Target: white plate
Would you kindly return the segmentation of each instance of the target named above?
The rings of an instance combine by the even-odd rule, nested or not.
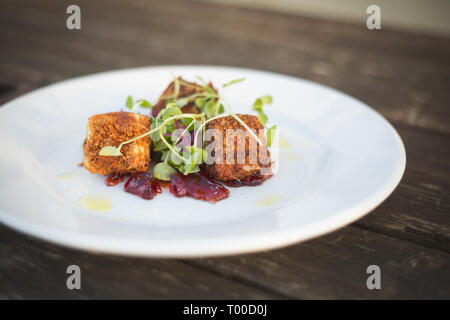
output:
[[[0,108],[0,141],[2,153],[0,160],[0,221],[20,231],[63,245],[94,251],[128,255],[182,257],[233,254],[276,248],[322,235],[349,224],[369,212],[386,199],[400,181],[405,167],[405,151],[399,135],[385,119],[361,102],[344,94],[318,84],[285,75],[239,68],[200,66],[163,66],[108,72],[65,81],[34,91],[12,101]],[[276,123],[280,129],[281,143],[279,172],[262,186],[231,189],[229,198],[214,205],[189,198],[176,198],[166,190],[149,202],[124,191],[122,185],[107,188],[102,177],[90,174],[77,165],[82,159],[82,143],[88,118],[93,114],[120,110],[128,94],[154,101],[171,80],[174,74],[195,80],[196,74],[220,84],[236,78],[246,77],[244,82],[228,87],[224,95],[230,100],[234,112],[248,113],[255,98],[267,94],[273,95],[274,104],[266,108],[270,123]],[[80,207],[78,200],[87,194],[108,197],[114,208],[105,212],[93,212]],[[262,204],[266,198],[279,200]]]

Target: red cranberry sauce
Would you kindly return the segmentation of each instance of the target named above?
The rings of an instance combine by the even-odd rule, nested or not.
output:
[[[134,175],[125,183],[124,188],[125,191],[136,195],[144,199],[149,200],[154,198],[157,194],[162,192],[161,188],[157,180],[158,179],[153,178],[151,174],[145,172]]]
[[[171,179],[169,187],[169,191],[177,197],[182,197],[186,196],[193,197],[194,199],[206,201],[212,203],[228,198],[229,194],[229,190],[222,186],[222,185],[211,180],[205,173],[199,172],[186,175],[180,173],[171,175]]]
[[[114,186],[120,183],[125,180],[127,176],[126,174],[114,173],[109,175],[105,181],[105,184],[108,186]]]
[[[265,181],[271,177],[273,176],[271,175],[265,175],[255,174],[255,175],[239,180],[235,180],[223,181],[223,183],[227,186],[232,187],[251,186],[255,186],[260,185]]]

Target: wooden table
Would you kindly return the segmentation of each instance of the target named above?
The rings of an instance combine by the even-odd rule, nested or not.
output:
[[[205,259],[148,259],[92,254],[66,248],[40,241],[0,225],[0,298],[193,298],[250,298],[450,298],[450,143],[450,39],[393,31],[386,28],[376,31],[367,30],[363,19],[359,26],[304,17],[190,1],[111,1],[78,1],[82,14],[82,30],[70,31],[66,28],[66,8],[72,1],[30,1],[2,0],[0,6],[0,99],[2,103],[39,87],[68,78],[113,69],[166,64],[200,64],[236,66],[274,71],[312,80],[348,93],[375,108],[395,126],[406,145],[407,169],[400,185],[387,200],[369,215],[347,227],[326,236],[282,249],[255,254]],[[66,269],[69,264],[78,264],[82,270],[82,289],[69,291],[66,287]],[[382,290],[368,290],[366,268],[372,264],[380,265],[382,273]]]

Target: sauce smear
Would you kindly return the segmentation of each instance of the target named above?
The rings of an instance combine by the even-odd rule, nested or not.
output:
[[[105,181],[105,184],[108,186],[114,186],[120,183],[125,180],[127,176],[126,174],[114,173],[109,175]]]
[[[162,192],[161,188],[157,180],[158,179],[153,178],[151,174],[144,172],[131,176],[129,180],[125,183],[124,188],[125,191],[139,196],[140,197],[147,200],[153,199],[157,194]]]
[[[229,194],[229,190],[222,186],[222,185],[211,180],[205,173],[198,172],[185,175],[181,173],[170,175],[171,179],[169,187],[169,191],[177,197],[183,197],[188,196],[198,200],[206,201],[212,203],[228,198]]]
[[[107,211],[111,209],[112,208],[112,204],[110,200],[108,198],[102,197],[87,196],[83,196],[78,200],[78,204],[85,209],[93,211]]]
[[[271,177],[273,176],[271,175],[266,175],[256,174],[254,175],[244,179],[238,180],[234,180],[224,181],[223,183],[228,186],[231,187],[251,186],[255,186],[260,185],[265,181]]]

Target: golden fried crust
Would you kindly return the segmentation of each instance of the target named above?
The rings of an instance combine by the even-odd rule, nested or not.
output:
[[[187,81],[178,76],[178,80],[180,80],[180,86],[178,98],[186,97],[192,95],[196,93],[205,92],[205,88],[193,82]],[[159,98],[158,102],[155,105],[152,110],[152,114],[155,118],[160,110],[164,108],[168,99],[164,99],[173,95],[175,91],[175,86],[173,80]],[[193,113],[197,114],[201,112],[195,104],[195,99],[190,99],[186,105],[181,108],[182,113]],[[211,82],[208,85],[217,93]]]
[[[88,121],[86,138],[83,147],[84,154],[83,165],[89,172],[104,175],[114,173],[128,173],[143,172],[147,170],[150,162],[150,146],[151,142],[148,136],[122,146],[121,150],[122,156],[100,156],[99,153],[102,147],[107,146],[111,146],[118,147],[123,142],[140,135],[148,131],[150,127],[150,118],[143,115],[127,112],[110,112],[112,113],[98,114],[90,117]]]
[[[231,116],[222,117],[211,121],[206,124],[206,130],[215,129],[221,133],[223,138],[223,146],[217,145],[214,148],[214,155],[222,156],[223,160],[221,165],[220,163],[205,164],[204,169],[209,176],[217,180],[224,181],[244,179],[253,175],[260,173],[262,168],[267,168],[269,171],[271,166],[270,153],[266,146],[266,140],[264,135],[263,126],[256,116],[250,115],[238,114],[237,116],[256,134],[263,145],[257,144],[255,140],[239,122]],[[235,154],[233,159],[237,160],[238,146],[245,142],[245,163],[234,163],[230,164],[226,163],[226,151],[230,152],[227,148],[227,139],[226,137],[228,129],[242,129],[246,137],[242,140],[234,139],[234,144],[231,148],[231,152]],[[207,145],[213,142],[215,138],[211,141],[204,143]],[[253,143],[249,143],[251,138]],[[256,159],[256,161],[251,161],[251,159]]]

